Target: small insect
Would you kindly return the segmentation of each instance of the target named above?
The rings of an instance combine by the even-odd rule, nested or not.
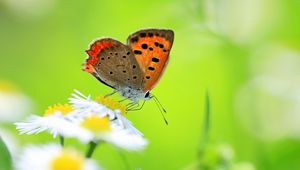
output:
[[[157,104],[160,105],[156,97],[150,93],[160,79],[167,65],[171,48],[173,43],[174,35],[174,31],[167,29],[143,29],[145,30],[140,30],[132,34],[128,37],[126,45],[112,38],[104,38],[97,40],[90,45],[90,49],[86,50],[86,52],[89,56],[84,65],[84,70],[90,73],[102,83],[114,89],[114,93],[118,92],[127,99],[131,100],[132,102],[128,108],[131,109],[139,107],[139,100],[147,100],[154,98]]]

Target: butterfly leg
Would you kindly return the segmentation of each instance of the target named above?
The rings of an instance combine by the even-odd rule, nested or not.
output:
[[[124,99],[117,101],[120,103],[129,99],[130,98],[124,98]]]
[[[132,102],[128,104],[127,105],[127,109],[125,110],[130,111],[134,109],[139,107],[139,103],[137,102]]]
[[[142,109],[146,101],[144,99],[143,102],[141,106],[140,107],[136,107],[129,110],[130,111],[137,111]]]
[[[136,102],[131,102],[127,104],[126,107],[129,108],[130,108],[137,104]]]
[[[107,94],[104,96],[105,98],[114,94],[118,92],[118,90],[114,90],[114,91],[108,94]]]

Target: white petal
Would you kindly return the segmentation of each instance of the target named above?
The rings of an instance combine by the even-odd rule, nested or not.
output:
[[[18,161],[16,161],[15,169],[18,170],[50,170],[52,160],[61,153],[61,146],[55,144],[51,144],[49,145],[39,146],[35,146],[31,145],[26,147],[20,156]],[[84,167],[83,170],[99,170],[98,166],[97,166],[95,161],[90,159],[85,159],[84,163]]]
[[[116,114],[115,114],[117,118],[117,120],[116,120],[123,128],[128,130],[131,133],[142,136],[144,135],[137,129],[132,125],[131,121],[130,121],[122,115],[121,116],[120,112],[116,112]]]
[[[135,151],[142,150],[147,146],[148,142],[148,141],[141,136],[139,135],[132,134],[129,132],[125,130],[117,130],[119,131],[114,131],[104,136],[103,139],[104,140],[113,144],[118,147],[129,150]]]
[[[54,137],[58,136],[56,135],[61,135],[65,137],[78,137],[78,132],[80,135],[80,137],[82,137],[84,141],[85,141],[91,138],[89,134],[88,136],[87,133],[81,133],[82,130],[76,123],[69,121],[63,118],[52,115],[51,116],[43,117],[32,115],[32,116],[28,118],[26,122],[14,123],[21,134],[36,134],[44,131],[48,131]]]
[[[35,169],[40,170],[50,170],[49,165],[51,161],[51,160],[59,151],[61,147],[57,145],[49,145],[47,146],[40,147],[32,146],[27,146],[22,153],[18,161],[16,161],[15,169],[18,170],[31,170]]]
[[[86,116],[88,114],[93,114],[95,113],[101,116],[109,116],[111,120],[115,118],[114,112],[110,109],[103,105],[97,102],[90,99],[90,96],[87,97],[83,95],[83,94],[76,90],[75,93],[72,94],[73,97],[69,98],[69,101],[75,109],[77,109],[80,115]]]

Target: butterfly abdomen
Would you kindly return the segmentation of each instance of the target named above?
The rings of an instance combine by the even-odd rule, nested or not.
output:
[[[118,89],[120,93],[123,97],[127,98],[135,102],[136,102],[143,99],[144,100],[145,100],[145,96],[146,94],[143,90],[139,89],[137,89],[129,87],[123,87],[119,89]]]

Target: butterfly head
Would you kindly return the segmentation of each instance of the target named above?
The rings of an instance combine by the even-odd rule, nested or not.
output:
[[[151,95],[149,91],[148,91],[145,93],[144,100],[148,100],[151,99]]]

